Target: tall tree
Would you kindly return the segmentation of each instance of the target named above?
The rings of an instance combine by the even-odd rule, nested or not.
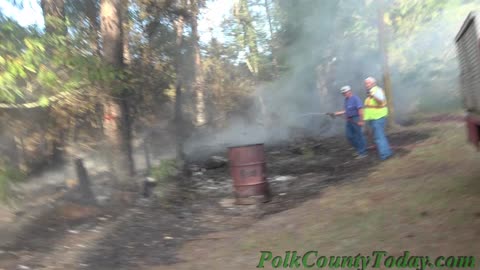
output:
[[[65,0],[41,0],[40,3],[44,17],[46,33],[52,35],[54,38],[54,40],[67,35],[67,27],[65,13]],[[65,136],[66,130],[61,129],[55,138],[53,142],[53,146],[55,159],[59,159],[63,157],[63,152],[59,149],[64,149],[65,141]],[[54,47],[52,44],[47,44],[46,49],[46,54],[52,54]],[[42,127],[44,135],[48,133],[48,125],[44,124]],[[44,141],[44,145],[48,144],[46,136],[42,136]]]
[[[185,154],[184,150],[185,130],[184,124],[185,122],[183,114],[183,97],[182,88],[184,83],[181,69],[182,63],[182,49],[184,41],[183,35],[184,29],[185,20],[184,16],[180,15],[176,18],[175,24],[176,34],[176,39],[175,43],[177,48],[177,53],[175,61],[175,71],[176,75],[175,90],[175,120],[176,150],[176,154],[177,166],[183,170],[185,165]]]
[[[65,15],[65,0],[41,0],[40,4],[42,9],[45,22],[46,33],[52,33],[61,35],[62,34],[66,34]]]
[[[89,27],[90,33],[89,32],[90,40],[90,45],[93,51],[99,56],[101,55],[100,46],[100,39],[99,34],[100,30],[99,7],[99,0],[85,0],[85,13],[88,19],[89,23]]]
[[[244,51],[247,55],[246,60],[247,65],[252,74],[258,75],[260,62],[260,57],[258,47],[258,42],[257,31],[254,26],[252,15],[250,10],[248,0],[236,0],[234,6],[234,16],[242,28],[241,31],[237,37],[243,46]]]
[[[387,104],[389,112],[388,123],[388,127],[393,128],[395,122],[394,109],[392,95],[392,86],[389,67],[388,47],[385,32],[386,31],[385,26],[384,0],[377,0],[378,10],[378,38],[379,50],[381,55],[384,87],[386,97],[389,102]]]
[[[200,50],[200,45],[198,29],[198,20],[199,10],[202,5],[203,7],[203,0],[190,0],[190,6],[191,14],[190,21],[192,32],[193,51],[194,61],[193,75],[195,98],[195,108],[196,124],[197,126],[205,124],[206,120],[205,95],[205,85],[204,78],[201,55]]]
[[[117,177],[132,176],[135,171],[132,152],[131,135],[131,122],[129,112],[129,105],[127,97],[127,92],[124,85],[121,81],[124,67],[123,42],[123,26],[122,22],[123,8],[123,0],[102,0],[100,8],[101,28],[103,55],[105,62],[108,63],[115,72],[118,80],[114,80],[110,85],[110,97],[105,106],[105,121],[105,133],[112,147],[112,153],[114,169]]]
[[[127,65],[131,64],[132,58],[131,52],[130,49],[130,33],[132,26],[132,20],[130,19],[128,7],[130,6],[130,0],[123,0],[122,6],[124,7],[122,17],[123,43],[123,55],[124,63]]]
[[[269,45],[271,53],[272,63],[272,71],[275,77],[276,76],[278,75],[277,61],[277,58],[274,46],[274,36],[273,21],[271,9],[270,5],[269,0],[264,0],[264,5],[265,9],[266,17],[268,24],[269,31],[270,37]]]

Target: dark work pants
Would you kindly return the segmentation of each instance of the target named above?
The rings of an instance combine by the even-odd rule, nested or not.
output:
[[[366,140],[363,133],[362,127],[358,125],[359,118],[358,116],[356,117],[348,118],[346,124],[346,136],[352,146],[355,148],[359,155],[364,155],[367,153],[366,144]]]

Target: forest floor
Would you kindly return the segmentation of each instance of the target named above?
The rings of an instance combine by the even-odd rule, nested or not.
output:
[[[420,256],[480,255],[480,155],[466,142],[464,124],[456,118],[424,118],[389,135],[390,142],[395,148],[396,156],[381,163],[372,148],[369,158],[357,160],[343,138],[338,137],[322,139],[300,138],[289,143],[267,148],[267,174],[273,196],[271,201],[262,205],[240,206],[233,204],[231,181],[227,167],[195,173],[184,187],[165,187],[161,198],[127,200],[124,205],[111,205],[99,208],[83,207],[60,201],[37,216],[32,215],[29,223],[11,241],[0,246],[0,269],[245,269],[255,269],[259,261],[260,251],[269,250],[281,256],[286,250],[302,252],[316,250],[321,254],[343,256],[361,254],[369,255],[376,250],[384,250],[394,255],[402,255],[405,250]]]

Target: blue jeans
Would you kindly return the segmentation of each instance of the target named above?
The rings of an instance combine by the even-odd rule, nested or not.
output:
[[[346,136],[352,146],[357,150],[358,154],[363,155],[367,154],[366,144],[366,140],[363,133],[362,127],[357,124],[359,120],[359,116],[348,119],[347,118],[346,127]]]
[[[393,154],[392,153],[387,138],[385,134],[385,127],[386,117],[382,118],[381,119],[367,121],[373,133],[374,137],[374,139],[380,159],[384,160]]]

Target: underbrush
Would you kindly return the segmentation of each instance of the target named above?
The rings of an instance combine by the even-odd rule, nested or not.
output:
[[[12,190],[12,186],[18,183],[25,181],[26,175],[16,169],[6,166],[0,166],[0,203],[9,203],[13,199],[14,195]]]
[[[159,182],[165,181],[175,175],[177,171],[176,164],[175,160],[171,159],[167,159],[169,160],[162,160],[159,165],[152,168],[151,175]]]
[[[165,198],[168,193],[175,187],[175,177],[178,172],[175,159],[167,159],[161,161],[159,165],[155,166],[151,170],[151,175],[154,179],[156,183],[155,191],[154,192],[157,197],[161,198]]]

